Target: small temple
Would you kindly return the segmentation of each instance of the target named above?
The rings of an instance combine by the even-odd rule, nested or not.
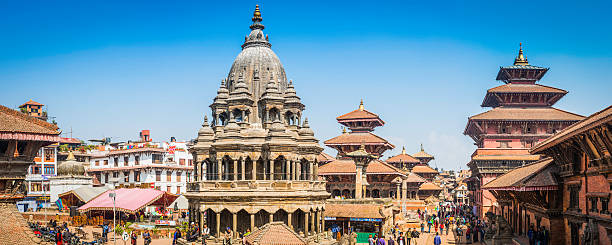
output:
[[[496,203],[495,197],[487,190],[479,188],[499,176],[513,169],[539,160],[541,156],[529,154],[528,149],[559,131],[584,118],[583,116],[551,107],[568,92],[564,90],[539,84],[537,83],[547,72],[549,68],[530,65],[521,46],[512,66],[501,66],[496,79],[504,84],[488,90],[482,103],[481,107],[492,107],[488,111],[469,117],[464,133],[473,139],[477,148],[472,155],[469,164],[472,175],[467,181],[468,189],[473,193],[470,201],[476,207],[478,216],[483,217]]]

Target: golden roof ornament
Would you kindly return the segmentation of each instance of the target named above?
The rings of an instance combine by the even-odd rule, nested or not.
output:
[[[359,106],[359,110],[362,111],[364,110],[364,107],[363,100],[362,98]]]
[[[66,161],[75,161],[76,159],[72,151],[70,151],[66,159]]]
[[[259,4],[258,6],[257,4],[253,15],[252,21],[255,22],[261,22],[262,20],[261,13],[259,8]]]
[[[402,147],[402,151],[401,154],[405,155],[406,154],[405,147]]]
[[[520,66],[524,66],[529,65],[528,61],[524,56],[522,47],[522,43],[519,43],[520,47],[519,52],[517,58],[515,58],[514,65]]]

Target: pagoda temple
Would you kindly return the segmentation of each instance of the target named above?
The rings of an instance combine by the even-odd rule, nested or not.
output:
[[[583,116],[551,107],[568,92],[564,90],[539,84],[537,83],[546,73],[550,69],[531,65],[525,56],[521,45],[513,65],[500,67],[496,80],[504,82],[504,84],[488,90],[482,103],[481,107],[492,107],[488,111],[469,117],[464,133],[473,139],[477,148],[471,156],[471,160],[468,164],[472,174],[468,181],[468,187],[472,194],[471,201],[477,208],[477,214],[482,217],[496,203],[496,199],[489,191],[481,190],[481,186],[512,169],[531,163],[540,159],[539,155],[531,155],[527,150],[536,143],[542,141],[555,133],[584,118]]]
[[[332,197],[340,196],[344,198],[355,198],[355,161],[347,154],[357,151],[361,147],[375,158],[366,167],[367,185],[364,197],[381,198],[395,197],[397,195],[395,185],[391,182],[396,178],[404,175],[399,169],[385,162],[378,160],[386,150],[393,149],[393,145],[383,138],[372,133],[375,127],[384,126],[384,121],[377,115],[364,109],[363,101],[361,101],[358,109],[343,115],[336,118],[339,123],[349,128],[349,133],[345,130],[341,135],[325,141],[325,145],[338,151],[336,159],[324,165],[319,168],[319,175],[325,177],[327,181],[327,188],[328,192],[332,193]]]
[[[407,177],[405,181],[407,182],[407,194],[409,199],[419,199],[423,200],[430,196],[438,196],[443,189],[439,186],[433,183],[434,179],[439,173],[438,171],[430,167],[428,163],[435,158],[424,151],[422,144],[421,145],[421,151],[411,155],[406,153],[405,148],[402,148],[402,152],[400,154],[393,156],[386,160],[386,162],[401,169],[401,170]]]
[[[310,243],[319,239],[325,225],[324,212],[325,202],[329,195],[325,190],[325,182],[319,180],[316,159],[322,150],[307,119],[302,120],[304,106],[297,95],[293,83],[287,80],[284,68],[276,54],[272,51],[268,36],[264,34],[261,13],[257,5],[253,15],[250,34],[246,36],[240,52],[232,65],[227,78],[223,80],[211,107],[213,120],[210,125],[206,116],[194,144],[190,149],[194,159],[195,181],[188,183],[186,196],[189,201],[190,221],[208,225],[213,236],[219,238],[228,226],[236,235],[275,222],[282,222],[305,238]]]
[[[401,170],[379,159],[385,151],[395,147],[386,140],[373,133],[375,127],[384,126],[384,121],[379,116],[365,109],[362,100],[359,107],[355,110],[336,118],[338,122],[348,128],[349,132],[344,129],[342,134],[324,142],[327,146],[337,150],[337,156],[329,162],[320,166],[319,173],[327,181],[326,190],[332,194],[332,199],[328,200],[326,206],[326,218],[330,220],[327,227],[336,226],[341,228],[343,235],[350,230],[357,232],[373,232],[382,235],[394,225],[393,220],[394,215],[400,212],[399,204],[406,201],[407,195],[411,193],[408,188],[407,177]]]

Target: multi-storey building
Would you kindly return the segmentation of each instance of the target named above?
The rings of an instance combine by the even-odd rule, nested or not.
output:
[[[194,145],[190,149],[196,161],[196,179],[189,186],[186,196],[189,200],[190,220],[210,227],[212,235],[218,238],[227,226],[236,234],[277,221],[282,221],[297,232],[301,232],[312,242],[321,238],[325,221],[323,211],[329,194],[325,190],[325,183],[319,179],[316,160],[322,150],[306,119],[302,120],[305,107],[297,95],[293,83],[287,79],[283,66],[273,50],[267,36],[263,32],[262,16],[257,6],[250,25],[251,32],[246,37],[241,51],[234,61],[227,77],[222,83],[212,104],[212,128],[206,117]]]
[[[36,197],[40,201],[47,202],[50,194],[49,191],[49,178],[55,176],[56,176],[57,164],[57,155],[58,143],[54,143],[54,144],[47,146],[41,148],[34,159],[34,163],[28,169],[28,174],[26,175],[27,197]]]
[[[481,190],[481,186],[514,168],[539,160],[539,156],[529,154],[528,148],[585,117],[552,107],[555,103],[565,95],[568,91],[543,85],[537,83],[547,72],[548,68],[530,65],[525,57],[521,46],[513,65],[500,68],[496,80],[504,82],[505,84],[488,90],[481,106],[494,108],[485,112],[469,117],[464,133],[473,139],[477,148],[468,164],[472,173],[471,177],[468,181],[468,187],[473,195],[473,205],[477,208],[476,212],[481,218],[496,203],[496,199],[489,191]]]
[[[89,168],[86,170],[100,183],[111,187],[120,188],[124,187],[129,188],[154,188],[160,190],[167,191],[176,194],[180,194],[186,192],[186,184],[193,176],[193,164],[192,155],[187,153],[187,144],[184,142],[178,142],[174,141],[170,142],[155,143],[147,141],[140,141],[140,142],[124,144],[115,149],[111,149],[104,151],[94,151],[90,153]]]
[[[514,234],[527,234],[529,227],[543,228],[549,232],[549,244],[610,244],[612,236],[612,221],[610,210],[610,197],[612,193],[612,180],[610,176],[612,169],[612,157],[610,153],[612,146],[612,105],[571,126],[534,146],[530,151],[534,154],[543,154],[545,158],[534,163],[512,170],[488,183],[482,187],[492,192],[497,198],[500,207],[496,210],[496,214],[503,216]]]

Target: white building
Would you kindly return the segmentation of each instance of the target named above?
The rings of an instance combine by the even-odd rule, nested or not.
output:
[[[45,202],[49,200],[49,183],[48,179],[51,177],[56,176],[57,164],[57,149],[59,145],[56,143],[40,149],[34,159],[34,163],[28,168],[28,172],[25,179],[27,192],[27,197],[35,197],[39,201],[43,201]]]
[[[192,155],[187,153],[187,144],[183,142],[156,143],[150,142],[127,143],[117,147],[119,149],[112,149],[104,151],[91,152],[90,164],[88,170],[89,174],[94,176],[96,180],[105,185],[114,188],[154,188],[160,190],[167,191],[176,194],[180,194],[186,191],[186,183],[192,178],[193,168],[193,164]]]
[[[468,194],[469,192],[466,184],[462,182],[462,183],[458,184],[460,185],[454,189],[455,202],[458,203],[462,203],[468,205],[469,205],[469,199]]]

